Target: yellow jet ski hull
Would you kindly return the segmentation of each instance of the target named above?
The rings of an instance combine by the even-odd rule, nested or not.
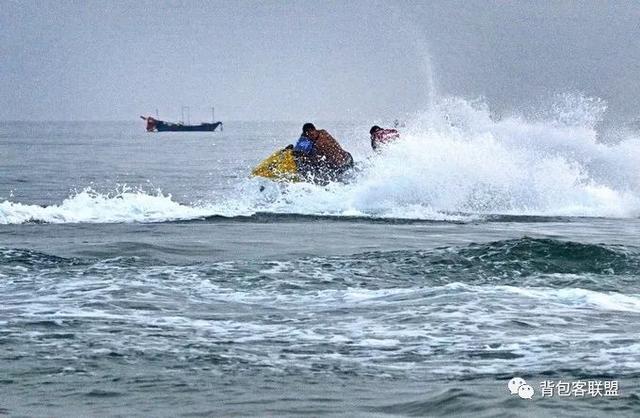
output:
[[[301,181],[294,156],[292,148],[285,148],[274,153],[258,164],[252,171],[252,175],[255,176],[267,178],[275,181],[290,182],[294,182]]]

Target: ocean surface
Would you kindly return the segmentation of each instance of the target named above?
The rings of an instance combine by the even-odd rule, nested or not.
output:
[[[143,122],[0,122],[0,416],[552,416],[640,416],[640,134],[622,130],[606,135],[599,131],[593,102],[572,102],[536,117],[510,116],[495,120],[484,106],[452,98],[402,122],[402,140],[374,156],[367,135],[371,123],[316,122],[339,139],[358,161],[358,173],[348,185],[277,184],[249,177],[250,168],[273,151],[295,141],[302,123],[227,122],[222,133],[145,133]],[[542,382],[617,382],[618,393],[542,397]],[[512,395],[506,385],[514,377],[522,377],[535,390],[532,400]]]

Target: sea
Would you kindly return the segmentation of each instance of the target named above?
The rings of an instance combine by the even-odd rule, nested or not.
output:
[[[597,100],[572,96],[539,111],[496,115],[482,102],[449,97],[398,122],[401,139],[377,154],[371,150],[368,131],[372,123],[392,127],[393,120],[356,121],[226,122],[221,133],[146,133],[143,121],[103,122],[0,122],[0,416],[23,417],[373,416],[538,417],[640,416],[640,133],[621,125],[602,129],[603,104]],[[354,156],[358,168],[346,184],[278,183],[250,176],[252,167],[273,152],[295,141],[304,122],[326,129]]]

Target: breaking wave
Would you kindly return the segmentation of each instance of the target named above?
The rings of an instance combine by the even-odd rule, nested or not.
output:
[[[180,204],[172,200],[170,195],[165,196],[159,192],[154,195],[145,193],[141,191],[134,192],[126,189],[113,194],[101,194],[89,188],[66,199],[59,205],[53,205],[44,207],[37,205],[29,205],[5,201],[0,204],[0,224],[17,224],[33,222],[54,223],[107,223],[130,222],[158,222],[205,216],[206,212],[199,208]]]
[[[489,215],[629,217],[640,217],[640,137],[631,135],[608,142],[599,137],[597,126],[606,107],[601,100],[567,95],[561,97],[545,111],[532,116],[517,115],[495,118],[484,103],[454,98],[443,99],[426,112],[414,116],[401,131],[402,140],[390,145],[379,155],[372,155],[360,133],[342,139],[360,163],[358,172],[349,184],[332,184],[324,187],[303,183],[284,185],[246,178],[249,168],[236,174],[236,188],[212,202],[189,204],[176,202],[168,194],[123,190],[113,194],[101,194],[89,189],[69,197],[60,204],[44,207],[8,201],[0,202],[0,224],[16,224],[28,222],[70,223],[81,222],[159,222],[215,216],[235,217],[260,213],[440,220],[467,220]],[[359,127],[358,132],[366,132],[366,127]]]

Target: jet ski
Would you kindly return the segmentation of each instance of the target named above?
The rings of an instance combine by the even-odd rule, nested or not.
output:
[[[313,166],[306,165],[294,152],[293,145],[288,145],[287,147],[272,154],[257,165],[252,171],[253,176],[266,178],[274,181],[283,183],[306,182],[324,186],[332,182],[346,183],[350,181],[357,170],[353,167],[344,171],[336,171],[321,165]]]
[[[266,178],[278,182],[296,182],[303,181],[302,177],[299,173],[295,157],[293,151],[293,146],[290,145],[285,148],[275,152],[258,164],[252,171],[253,176]]]

